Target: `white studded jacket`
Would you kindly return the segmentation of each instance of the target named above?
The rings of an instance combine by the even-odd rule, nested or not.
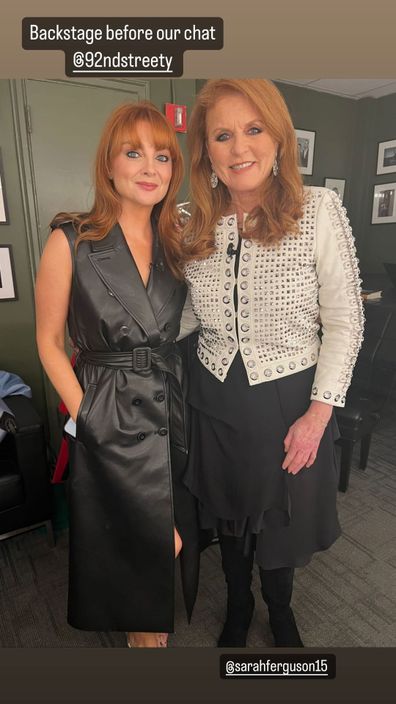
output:
[[[202,363],[219,381],[223,381],[239,348],[250,386],[295,373],[317,364],[311,398],[342,407],[362,340],[364,319],[360,290],[360,281],[354,241],[346,212],[336,194],[329,189],[318,187],[305,187],[306,198],[299,236],[286,235],[278,246],[265,246],[256,241],[242,238],[237,278],[234,271],[235,260],[226,252],[229,245],[237,246],[238,236],[236,215],[221,217],[216,229],[216,251],[206,259],[189,262],[184,271],[190,290],[193,319],[187,303],[181,326],[181,337],[192,330],[196,318],[201,322],[197,354]],[[238,310],[234,306],[234,290],[237,286]],[[317,335],[322,324],[322,339]]]

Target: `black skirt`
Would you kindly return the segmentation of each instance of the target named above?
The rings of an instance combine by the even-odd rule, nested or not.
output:
[[[314,464],[295,475],[288,474],[281,466],[284,459],[284,439],[291,424],[306,411],[309,405],[315,367],[272,381],[250,387],[242,360],[238,352],[224,382],[217,380],[196,357],[192,364],[188,399],[192,408],[191,419],[191,441],[189,459],[184,480],[190,491],[199,500],[201,528],[245,538],[246,550],[254,541],[256,549],[256,560],[263,569],[298,566],[308,563],[314,552],[328,548],[340,534],[336,505],[339,471],[334,444],[339,435],[334,413],[323,435]]]

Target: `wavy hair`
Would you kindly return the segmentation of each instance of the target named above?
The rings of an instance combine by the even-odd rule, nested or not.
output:
[[[121,151],[123,142],[129,142],[133,148],[140,148],[139,123],[144,122],[151,127],[155,149],[169,149],[172,160],[172,175],[167,193],[160,203],[154,206],[153,215],[157,223],[158,232],[168,264],[176,276],[181,277],[181,262],[183,258],[181,235],[180,219],[176,206],[176,200],[183,176],[183,156],[174,130],[167,118],[149,101],[123,104],[115,109],[108,118],[102,133],[97,150],[94,168],[94,204],[88,213],[57,213],[50,226],[55,227],[66,220],[71,220],[77,232],[76,245],[85,240],[101,240],[105,237],[121,215],[121,201],[110,177],[112,159]]]
[[[238,94],[248,99],[256,108],[270,135],[278,145],[277,155],[279,167],[278,176],[270,174],[262,186],[260,201],[246,220],[246,229],[243,236],[252,238],[265,244],[275,244],[287,233],[298,234],[298,220],[302,217],[304,197],[302,179],[298,169],[296,136],[287,106],[279,91],[272,82],[262,79],[217,79],[208,81],[197,96],[190,120],[188,134],[188,144],[190,156],[190,198],[192,203],[191,216],[185,227],[185,260],[208,257],[215,250],[214,237],[215,225],[219,218],[226,213],[231,203],[230,192],[220,180],[216,189],[210,187],[211,166],[206,144],[207,136],[206,114],[215,104],[218,99],[230,94]]]

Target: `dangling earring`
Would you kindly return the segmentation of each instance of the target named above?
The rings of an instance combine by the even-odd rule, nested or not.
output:
[[[277,155],[276,155],[274,160],[272,170],[275,177],[278,175],[279,171],[279,166],[277,158]]]
[[[215,172],[213,170],[210,176],[210,184],[213,190],[214,189],[218,186],[218,178]]]

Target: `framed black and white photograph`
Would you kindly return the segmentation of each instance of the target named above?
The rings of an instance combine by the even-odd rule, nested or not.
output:
[[[0,301],[7,301],[16,300],[17,296],[12,255],[12,250],[10,245],[0,245]]]
[[[297,140],[299,170],[301,174],[312,175],[313,171],[314,148],[316,132],[299,129],[295,129]]]
[[[377,224],[396,223],[396,182],[392,183],[374,185],[372,217],[372,224]]]
[[[381,141],[378,145],[377,174],[396,173],[396,139],[388,141],[382,142]]]
[[[8,212],[6,199],[4,178],[2,162],[1,155],[0,151],[0,224],[9,224]]]
[[[335,192],[339,197],[343,204],[345,188],[346,180],[337,178],[326,177],[324,183],[325,187]]]

